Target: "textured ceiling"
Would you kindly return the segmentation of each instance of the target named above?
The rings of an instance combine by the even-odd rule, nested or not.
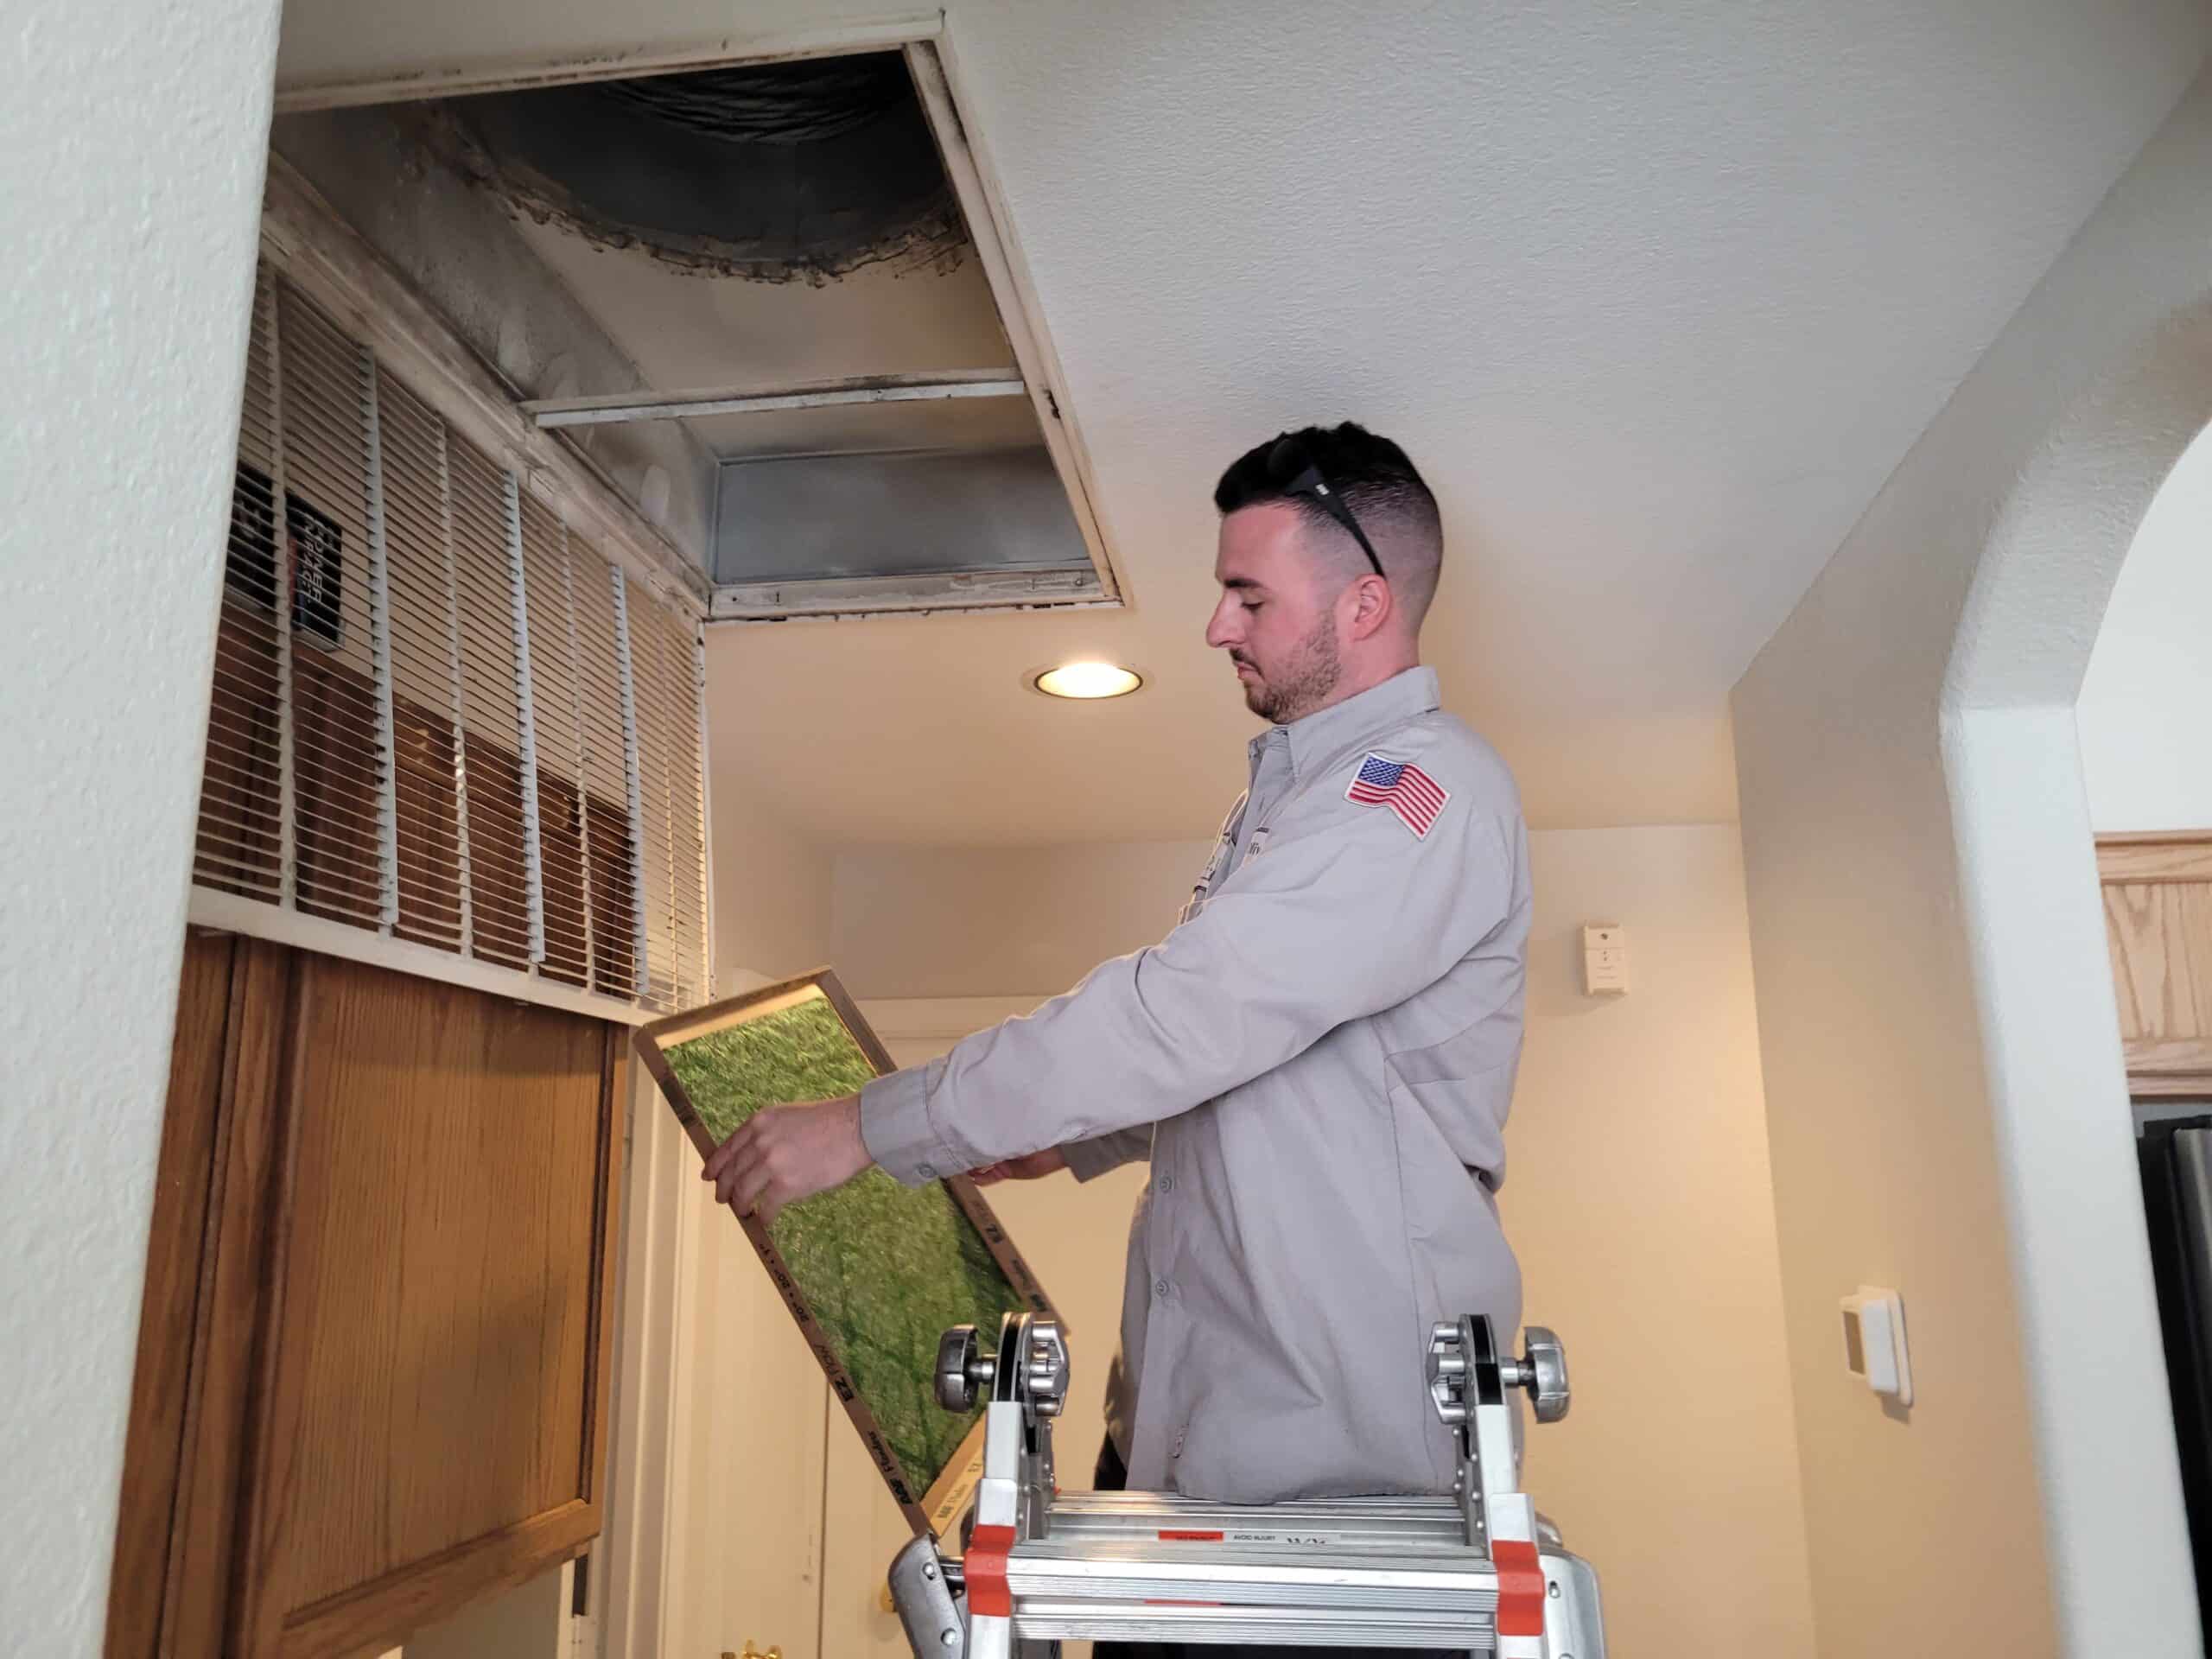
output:
[[[1692,0],[1665,5],[1098,5],[1065,0],[950,1],[947,27],[976,139],[996,169],[1058,354],[1132,608],[1117,613],[802,626],[717,632],[709,646],[718,788],[767,794],[808,830],[836,841],[1049,841],[1207,834],[1236,785],[1249,725],[1227,671],[1203,648],[1214,474],[1242,448],[1286,424],[1357,417],[1404,442],[1444,501],[1452,559],[1429,638],[1450,701],[1506,752],[1539,823],[1615,823],[1732,815],[1725,695],[1925,424],[2191,79],[2212,29],[2196,0],[1875,0],[1815,5]],[[874,6],[642,0],[618,10],[553,0],[395,0],[377,9],[289,0],[281,78],[289,84],[809,27]],[[1139,696],[1092,709],[1050,704],[1021,689],[1022,671],[1090,650],[1135,662],[1153,680]]]

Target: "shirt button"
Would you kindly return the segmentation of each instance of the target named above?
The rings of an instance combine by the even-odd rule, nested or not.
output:
[[[924,1164],[918,1166],[917,1173],[920,1179],[925,1181],[935,1179],[937,1173],[933,1166]]]
[[[1167,1281],[1161,1279],[1155,1283],[1154,1289],[1157,1296],[1164,1300],[1170,1294],[1170,1286]]]
[[[1171,1192],[1173,1185],[1173,1177],[1164,1174],[1158,1178],[1156,1185],[1158,1192],[1164,1195]]]

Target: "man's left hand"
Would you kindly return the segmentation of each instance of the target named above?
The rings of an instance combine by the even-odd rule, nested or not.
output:
[[[757,1214],[764,1225],[771,1223],[785,1206],[845,1184],[866,1170],[872,1161],[862,1140],[857,1094],[811,1103],[778,1105],[760,1111],[717,1148],[706,1161],[702,1178],[715,1182],[717,1201],[728,1205],[738,1216]]]

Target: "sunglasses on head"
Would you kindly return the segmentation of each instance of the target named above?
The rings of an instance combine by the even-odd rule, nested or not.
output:
[[[1315,500],[1354,537],[1365,553],[1376,575],[1387,578],[1376,551],[1350,508],[1338,496],[1296,438],[1285,435],[1269,450],[1266,469],[1271,484],[1287,495],[1308,496]]]

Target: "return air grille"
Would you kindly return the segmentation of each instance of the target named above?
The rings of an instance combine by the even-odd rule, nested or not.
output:
[[[311,301],[264,268],[256,290],[195,861],[196,884],[665,1012],[709,999],[699,628],[568,528],[510,467],[469,442]]]

